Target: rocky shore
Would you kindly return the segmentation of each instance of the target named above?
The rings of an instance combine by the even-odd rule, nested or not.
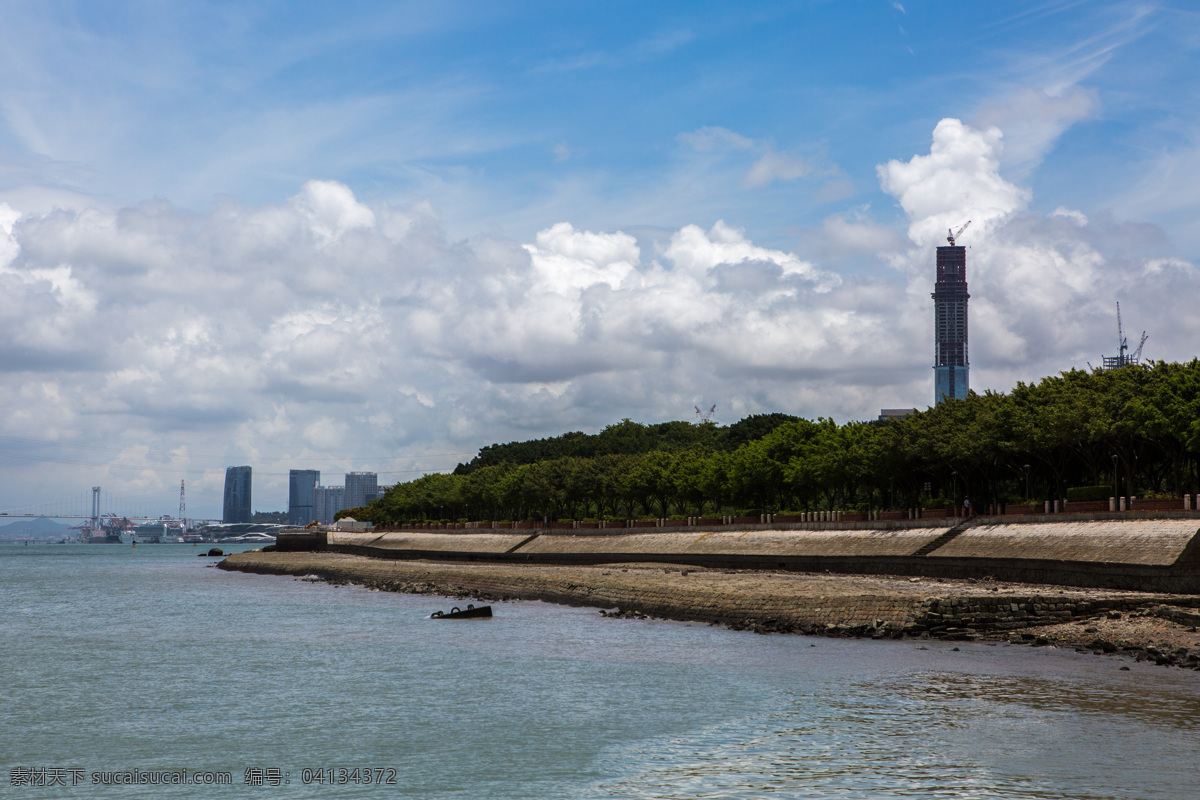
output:
[[[312,576],[334,584],[354,584],[385,591],[446,596],[485,601],[536,600],[597,608],[609,616],[658,618],[704,622],[763,633],[795,633],[846,637],[943,639],[956,641],[999,640],[1042,646],[1072,647],[1083,652],[1121,655],[1200,671],[1200,596],[1007,583],[995,581],[706,569],[658,564],[564,566],[388,560],[338,553],[253,551],[230,556],[219,564],[222,569],[265,574]]]

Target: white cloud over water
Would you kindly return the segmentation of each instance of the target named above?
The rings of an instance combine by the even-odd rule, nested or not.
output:
[[[596,429],[626,416],[647,421],[687,417],[693,405],[715,403],[722,420],[773,410],[843,419],[871,417],[882,407],[928,405],[931,389],[933,247],[968,218],[973,386],[999,389],[1092,360],[1114,348],[1112,305],[1119,298],[1129,326],[1151,328],[1150,357],[1191,358],[1200,330],[1193,308],[1200,289],[1196,267],[1169,254],[1158,230],[1061,208],[1046,216],[1029,211],[1030,190],[1001,176],[1005,134],[946,118],[934,129],[929,152],[880,165],[879,180],[905,214],[907,237],[858,212],[827,219],[826,236],[869,236],[870,250],[889,267],[882,278],[842,275],[837,266],[758,245],[724,221],[657,234],[583,230],[559,220],[524,244],[497,235],[451,241],[428,204],[366,204],[341,182],[309,180],[285,203],[245,206],[229,200],[202,214],[157,201],[119,209],[100,203],[53,208],[0,205],[0,429],[6,453],[59,459],[35,461],[8,482],[35,496],[40,485],[103,482],[115,492],[170,492],[186,473],[196,507],[216,514],[224,465],[253,462],[260,508],[280,507],[287,468],[320,467],[336,483],[345,469],[378,469],[388,483],[468,459],[475,448],[495,441]],[[697,133],[696,146],[745,144],[725,130]],[[69,458],[20,438],[70,443]]]

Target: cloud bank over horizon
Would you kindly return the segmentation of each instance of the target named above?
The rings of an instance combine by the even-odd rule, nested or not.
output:
[[[724,422],[771,410],[839,420],[873,418],[881,407],[927,407],[931,401],[933,248],[968,221],[972,388],[997,390],[1091,362],[1116,350],[1114,303],[1120,299],[1126,324],[1151,331],[1146,357],[1169,360],[1193,358],[1200,335],[1200,272],[1173,253],[1162,231],[1149,223],[1126,223],[1064,207],[1045,214],[1030,209],[1032,190],[1003,176],[1005,131],[945,118],[936,124],[928,152],[877,165],[878,184],[903,212],[903,231],[865,211],[829,216],[826,228],[863,248],[880,269],[866,274],[844,271],[835,257],[813,259],[755,244],[744,231],[723,222],[591,232],[557,219],[524,243],[497,233],[453,240],[429,201],[366,203],[343,181],[309,179],[285,202],[247,205],[226,197],[205,213],[157,200],[125,207],[77,194],[22,208],[14,195],[0,205],[1,432],[7,452],[29,460],[17,481],[31,497],[53,485],[102,483],[129,497],[163,495],[186,474],[195,507],[218,510],[225,465],[249,463],[256,468],[256,498],[283,496],[289,468],[318,468],[335,484],[344,470],[375,469],[386,483],[453,466],[487,443],[597,429],[626,417],[648,422],[689,418],[693,405],[716,405]],[[745,182],[760,186],[805,172],[773,151],[762,148]],[[1067,124],[1023,138],[1018,163],[1038,162]],[[1074,96],[1064,116],[1082,119],[1089,101]]]

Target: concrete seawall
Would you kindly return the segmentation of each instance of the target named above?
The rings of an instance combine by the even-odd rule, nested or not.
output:
[[[321,550],[389,559],[578,566],[629,563],[655,563],[709,568],[897,575],[942,578],[992,578],[1004,581],[1200,595],[1200,513],[1099,514],[1086,518],[1043,517],[924,520],[896,523],[825,523],[804,527],[740,526],[736,529],[646,529],[514,531],[480,530],[415,532],[285,534],[279,538],[278,550]]]

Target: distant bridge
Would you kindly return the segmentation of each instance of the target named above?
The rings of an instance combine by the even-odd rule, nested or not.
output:
[[[77,494],[41,502],[4,504],[0,508],[7,506],[7,510],[0,512],[0,517],[21,518],[38,518],[72,520],[91,520],[97,523],[114,520],[128,520],[132,522],[163,521],[165,515],[149,513],[145,498],[128,498],[102,493],[100,486],[93,486],[89,494]],[[181,502],[180,510],[183,517],[183,506]]]
[[[0,512],[0,517],[17,518],[75,519],[90,520],[94,518],[90,515],[82,514],[26,513],[20,513]],[[155,517],[128,515],[106,514],[101,517],[106,520],[115,519],[134,521],[177,521],[170,518],[164,520],[160,517]]]

